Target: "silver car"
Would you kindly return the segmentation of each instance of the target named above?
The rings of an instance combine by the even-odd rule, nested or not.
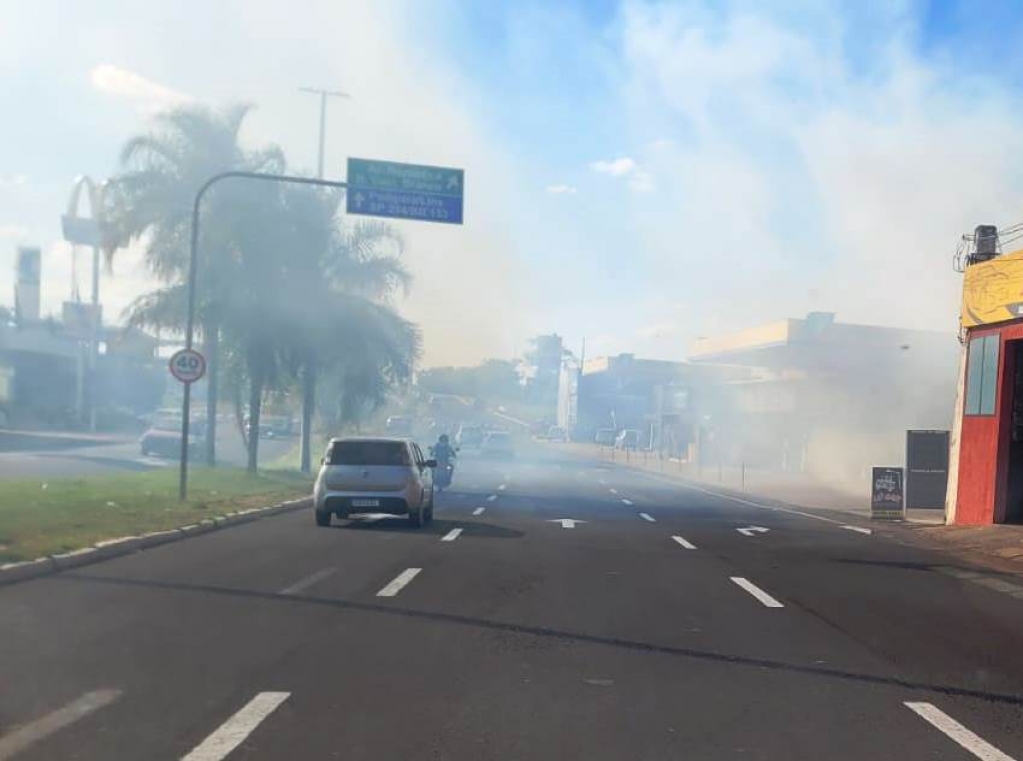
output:
[[[317,526],[329,526],[333,515],[343,518],[362,513],[384,513],[408,516],[410,523],[417,528],[432,520],[434,507],[433,470],[437,461],[426,459],[418,445],[411,441],[394,438],[337,438],[330,441],[315,483],[313,495]]]

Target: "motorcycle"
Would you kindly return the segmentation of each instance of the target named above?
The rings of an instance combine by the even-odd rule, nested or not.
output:
[[[453,477],[453,464],[450,462],[441,462],[438,466],[434,473],[434,485],[438,491],[442,491],[450,485]]]
[[[440,493],[452,483],[453,473],[454,466],[452,460],[443,460],[438,462],[436,469],[434,471],[434,486]],[[431,456],[434,456],[434,449],[431,445],[430,450]]]

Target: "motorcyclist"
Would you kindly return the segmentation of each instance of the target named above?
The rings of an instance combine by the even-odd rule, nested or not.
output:
[[[449,438],[447,434],[441,434],[437,442],[432,448],[434,456],[438,463],[444,465],[452,463],[456,456],[456,450],[449,442]]]

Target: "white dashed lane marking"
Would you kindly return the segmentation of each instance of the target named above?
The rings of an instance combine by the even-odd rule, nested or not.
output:
[[[295,594],[330,576],[338,570],[332,567],[318,571],[291,585],[280,591],[279,594],[284,595]]]
[[[76,722],[117,700],[123,694],[118,689],[103,689],[84,694],[68,704],[14,730],[0,738],[0,761],[6,761],[35,743]]]
[[[501,484],[497,487],[499,491],[503,491],[505,490],[507,485],[505,484]]]
[[[656,522],[656,519],[651,516],[648,513],[642,512],[638,515],[644,520],[651,523]]]
[[[732,582],[736,584],[758,600],[767,607],[774,608],[784,608],[783,604],[748,580],[742,577],[730,577]]]
[[[472,515],[476,516],[480,515],[485,511],[485,507],[481,506],[480,506],[478,507],[477,507],[473,510]]]
[[[691,543],[682,537],[677,535],[672,537],[674,541],[684,548],[689,550],[693,550],[697,549],[696,546]]]
[[[496,500],[498,495],[494,494],[487,497],[487,501],[492,502]]]
[[[451,542],[457,539],[462,532],[463,532],[463,528],[454,528],[442,537],[441,541],[447,542]]]
[[[225,758],[241,744],[263,720],[281,705],[291,694],[287,692],[261,692],[210,735],[205,740],[181,760],[184,761],[220,761]]]
[[[1015,761],[1014,759],[993,746],[939,709],[932,704],[923,702],[906,702],[905,705],[929,723],[982,761]]]
[[[396,595],[407,585],[421,572],[422,568],[409,568],[404,571],[377,593],[377,596],[386,597],[392,597]]]
[[[609,491],[612,494],[617,495],[618,493],[617,489],[613,488],[610,488]]]

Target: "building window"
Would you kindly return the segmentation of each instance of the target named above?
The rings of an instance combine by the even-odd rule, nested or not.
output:
[[[993,415],[995,411],[995,404],[997,388],[999,345],[999,334],[970,339],[969,346],[966,386],[965,415]]]

